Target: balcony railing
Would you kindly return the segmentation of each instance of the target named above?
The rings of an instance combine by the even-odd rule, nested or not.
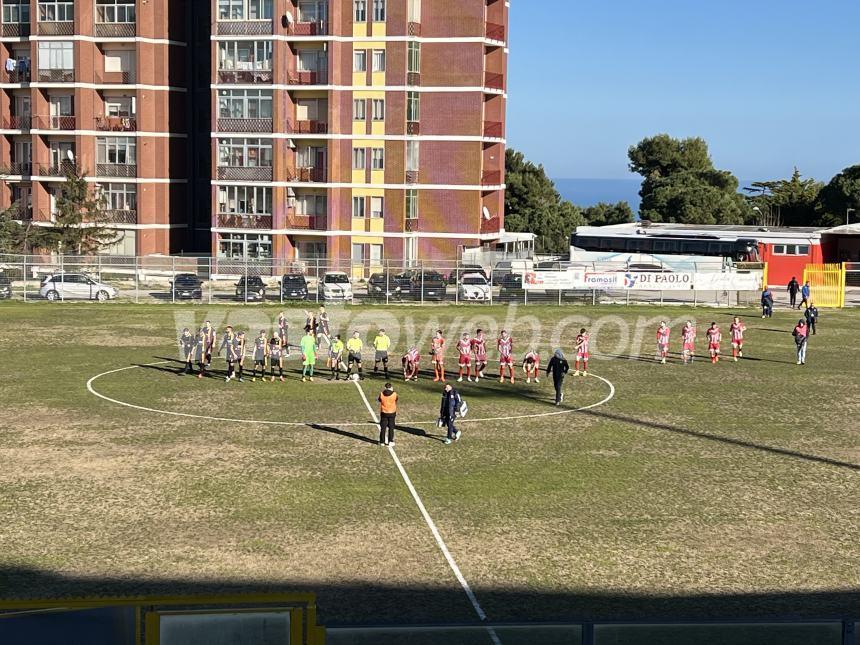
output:
[[[217,130],[220,132],[261,133],[266,133],[271,134],[273,131],[273,120],[271,117],[267,118],[236,118],[230,117],[226,118],[220,117],[217,120]]]
[[[53,21],[49,22],[37,22],[37,32],[39,35],[54,36],[70,36],[74,34],[74,21]]]
[[[137,173],[137,164],[100,163],[96,163],[96,175],[99,177],[107,177],[130,178],[136,177]]]
[[[259,229],[271,230],[273,225],[273,219],[272,215],[236,214],[232,214],[218,213],[216,219],[216,226],[220,228]]]
[[[32,172],[32,162],[14,162],[0,166],[0,176],[29,176]]]
[[[136,73],[132,70],[126,71],[106,71],[96,72],[94,76],[96,84],[105,85],[130,85],[136,83]]]
[[[501,229],[501,219],[498,217],[493,217],[488,220],[481,218],[480,234],[499,233]]]
[[[95,36],[101,38],[128,38],[136,36],[136,23],[95,23]]]
[[[417,184],[419,180],[419,171],[411,171],[407,170],[405,177],[405,184]]]
[[[420,122],[416,121],[408,121],[406,125],[406,135],[420,135]]]
[[[505,42],[505,29],[504,25],[487,22],[486,25],[486,38],[490,40]]]
[[[46,116],[38,116],[34,117],[34,128],[44,130],[57,130],[72,131],[77,129],[77,117],[72,115],[50,115]]]
[[[94,118],[95,124],[95,129],[101,131],[112,131],[129,132],[137,130],[137,125],[136,118],[132,117],[106,116],[98,116]]]
[[[408,35],[417,37],[421,36],[421,23],[415,22],[408,22]]]
[[[235,36],[261,36],[273,34],[273,20],[267,20],[226,21],[218,21],[217,31],[218,35]]]
[[[421,83],[421,76],[419,72],[407,72],[407,85],[412,86],[419,86]]]
[[[487,72],[485,75],[485,87],[487,88],[499,90],[504,90],[504,75],[500,74]]]
[[[104,218],[106,222],[116,224],[137,224],[137,211],[129,209],[108,209],[103,212]]]
[[[30,23],[3,23],[0,33],[4,37],[23,37],[31,35]]]
[[[300,168],[289,169],[287,172],[288,181],[295,182],[323,182],[327,181],[327,169],[318,167],[302,167]]]
[[[416,233],[423,232],[418,218],[407,218],[405,221],[404,230],[408,233]]]
[[[273,81],[273,74],[272,70],[258,69],[260,70],[218,70],[218,82],[224,84],[258,84],[267,83],[271,84]]]
[[[39,69],[37,78],[39,82],[49,82],[53,83],[62,82],[75,82],[75,69]]]
[[[326,35],[328,32],[328,25],[326,21],[315,21],[311,22],[300,22],[291,24],[289,30],[289,34],[300,36]]]
[[[42,177],[65,177],[68,173],[77,174],[80,170],[75,162],[66,160],[58,163],[45,163],[33,164],[36,170],[35,174]]]
[[[327,83],[327,70],[322,70],[320,71],[294,71],[289,73],[288,78],[289,84],[298,85],[318,85]]]
[[[273,181],[273,170],[271,166],[255,166],[251,167],[235,166],[219,166],[217,169],[217,178],[221,180],[242,181]]]
[[[295,121],[287,120],[287,130],[289,133],[304,134],[324,134],[328,132],[328,124],[325,122],[313,120],[301,120]]]
[[[33,211],[32,206],[18,205],[17,207],[11,208],[10,213],[13,219],[24,222],[32,221],[33,217]]]
[[[500,122],[484,121],[484,136],[488,138],[503,138],[503,124]]]
[[[24,130],[28,130],[31,128],[32,118],[30,115],[20,116],[12,116],[3,118],[3,129]]]
[[[8,83],[29,83],[31,80],[31,71],[29,67],[24,69],[19,69],[9,72],[3,70],[2,73],[4,81]]]
[[[481,186],[496,186],[501,184],[501,171],[483,171],[481,179]]]
[[[291,213],[286,219],[284,228],[290,229],[307,230],[327,230],[326,215],[303,215]]]

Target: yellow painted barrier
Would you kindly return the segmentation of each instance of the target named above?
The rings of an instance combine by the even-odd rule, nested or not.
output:
[[[810,283],[811,294],[810,299],[818,308],[843,308],[845,304],[846,273],[844,264],[808,264],[804,270],[803,280]]]

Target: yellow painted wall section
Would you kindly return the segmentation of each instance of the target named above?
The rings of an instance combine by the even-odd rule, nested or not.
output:
[[[374,170],[375,171],[371,171],[371,184],[385,184],[385,173],[383,169],[378,171]]]
[[[380,136],[385,135],[385,121],[373,121],[371,124],[371,134],[376,136]]]
[[[372,37],[386,37],[386,23],[382,22],[373,22],[372,25]]]
[[[364,38],[368,36],[367,29],[367,23],[353,23],[353,37],[359,38]]]
[[[372,86],[385,86],[386,82],[386,74],[383,70],[382,72],[372,72]]]
[[[366,72],[361,72],[353,71],[353,80],[352,82],[353,86],[367,86],[367,76]]]

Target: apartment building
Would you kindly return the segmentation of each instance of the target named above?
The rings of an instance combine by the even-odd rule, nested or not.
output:
[[[213,256],[262,260],[324,260],[344,266],[363,263],[369,270],[385,261],[406,263],[457,258],[460,249],[494,241],[503,228],[505,121],[508,7],[506,0],[211,0],[211,232]]]
[[[104,198],[112,225],[123,232],[122,238],[108,253],[143,255],[181,250],[187,235],[188,183],[187,87],[188,47],[188,14],[185,0],[20,0],[0,0],[0,136],[0,209],[16,205],[21,221],[51,222],[57,194],[70,166],[78,169]]]

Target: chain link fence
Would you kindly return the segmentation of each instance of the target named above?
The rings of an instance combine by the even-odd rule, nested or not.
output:
[[[405,267],[403,262],[330,263],[325,260],[283,261],[246,261],[222,258],[175,256],[36,256],[0,255],[0,297],[29,301],[105,300],[142,303],[170,303],[245,304],[302,302],[360,304],[484,305],[517,303],[550,305],[649,304],[708,306],[759,306],[759,288],[742,290],[708,289],[674,286],[664,289],[625,288],[620,278],[609,287],[587,288],[580,286],[540,287],[523,279],[536,269],[530,260],[510,260],[487,266],[450,262],[417,262]],[[575,269],[587,275],[628,275],[636,269],[623,263],[577,263]],[[552,279],[554,273],[562,274],[572,268],[558,262],[541,264],[537,269],[549,284],[563,284]],[[711,263],[698,269],[700,276],[726,275]],[[647,274],[671,276],[670,269],[657,270]]]

